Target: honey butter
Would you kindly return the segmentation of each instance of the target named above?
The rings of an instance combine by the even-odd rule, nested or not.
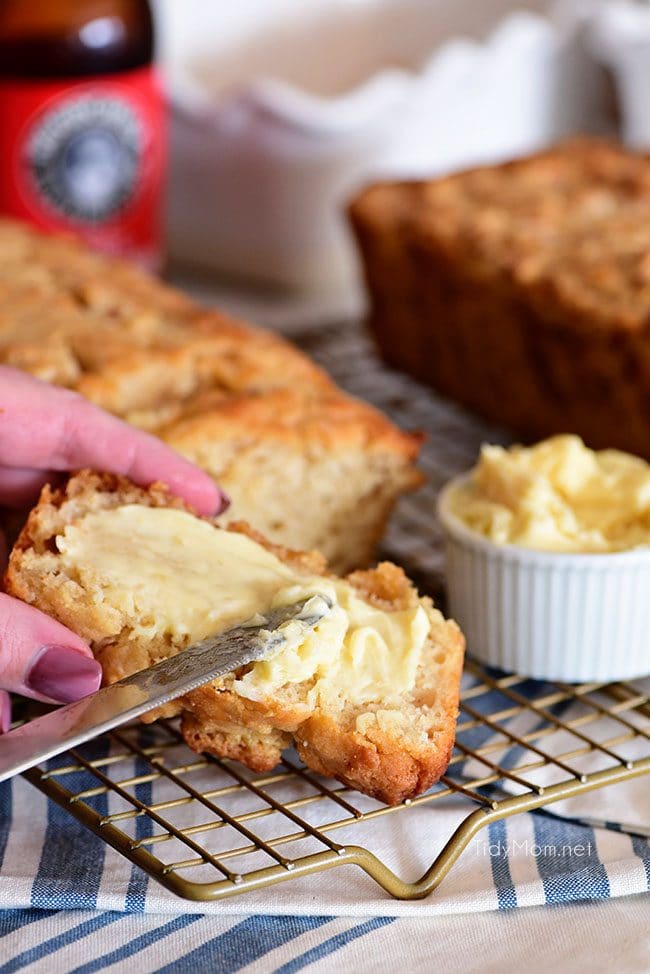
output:
[[[467,482],[452,491],[449,498],[450,510],[472,530],[497,543],[558,552],[616,552],[650,545],[650,465],[637,457],[615,450],[591,451],[577,435],[558,435],[531,447],[515,446],[508,449],[498,446],[483,446],[478,463]]]
[[[241,695],[255,700],[267,697],[283,686],[311,681],[312,700],[341,696],[351,703],[397,698],[414,687],[419,659],[431,625],[421,605],[389,613],[367,603],[342,579],[300,574],[248,536],[220,529],[181,510],[131,505],[94,512],[67,526],[56,542],[65,568],[97,601],[116,609],[132,627],[132,639],[169,637],[177,645],[186,645],[236,625],[270,609],[295,602],[317,593],[329,597],[334,608],[313,631],[290,622],[285,644],[271,656],[255,664],[233,687]]]

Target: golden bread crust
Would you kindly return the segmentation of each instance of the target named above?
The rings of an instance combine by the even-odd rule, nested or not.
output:
[[[338,569],[367,563],[398,494],[422,483],[414,465],[421,438],[397,430],[381,413],[341,392],[321,369],[283,338],[197,305],[190,299],[123,262],[94,254],[70,238],[47,236],[11,220],[0,220],[0,363],[21,368],[45,380],[68,387],[129,422],[156,434],[223,484],[233,501],[231,516],[252,522],[270,538],[296,547],[321,549]],[[295,517],[297,488],[312,518]]]
[[[350,216],[362,254],[371,300],[370,324],[386,360],[490,418],[533,438],[561,432],[578,432],[593,448],[618,447],[650,458],[650,430],[647,423],[650,368],[650,158],[612,143],[584,138],[507,164],[483,167],[431,181],[382,183],[368,188],[351,203]]]
[[[420,600],[431,621],[431,632],[419,664],[416,688],[400,705],[376,703],[328,711],[321,705],[311,708],[304,685],[288,686],[262,701],[252,701],[235,693],[231,676],[197,689],[165,709],[165,714],[182,713],[182,734],[193,749],[239,760],[258,772],[273,768],[293,740],[307,766],[389,803],[396,803],[427,789],[446,769],[453,744],[464,642],[456,623],[444,620],[428,599]],[[132,503],[185,508],[158,484],[144,490],[119,477],[85,471],[73,476],[61,489],[44,488],[38,505],[33,509],[11,554],[5,580],[7,592],[44,610],[88,640],[101,664],[108,684],[182,649],[167,637],[152,641],[130,638],[123,619],[91,600],[78,581],[62,572],[54,542],[56,535],[88,512]],[[385,562],[373,570],[356,572],[348,578],[361,597],[388,611],[415,605],[419,596],[400,568]],[[232,524],[229,529],[245,532],[295,569],[308,575],[327,573],[323,557],[315,552],[297,552],[269,543],[245,524]]]

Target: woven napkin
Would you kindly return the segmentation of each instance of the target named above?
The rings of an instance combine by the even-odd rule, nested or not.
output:
[[[650,716],[624,705],[625,697],[614,698],[608,693],[595,689],[574,701],[565,701],[549,708],[550,713],[570,729],[561,728],[538,739],[534,732],[542,726],[548,728],[548,721],[531,710],[524,710],[507,722],[507,730],[519,738],[525,738],[541,746],[546,754],[564,761],[579,773],[588,774],[615,767],[617,757],[622,768],[625,763],[650,758]],[[650,777],[646,774],[618,784],[610,785],[553,803],[547,809],[554,814],[567,818],[586,819],[614,829],[621,826],[645,836],[650,835]],[[517,772],[522,765],[536,756],[522,747],[507,742],[506,746],[490,751],[490,758],[505,768]],[[538,768],[524,772],[527,779],[537,785],[548,786],[567,778],[567,773],[550,762]],[[478,777],[486,771],[479,761],[471,759],[463,764],[463,774],[469,777]],[[641,697],[650,694],[650,678],[633,681],[630,685]],[[519,794],[524,790],[511,780],[501,779],[499,789],[511,794]],[[545,688],[544,684],[536,684],[535,698],[543,697]],[[605,709],[615,710],[618,719],[602,714]],[[586,735],[596,746],[589,747],[580,735]],[[492,741],[506,740],[492,734]]]
[[[201,913],[309,914],[360,916],[399,916],[470,912],[583,899],[599,899],[647,891],[650,884],[650,844],[646,838],[581,824],[545,814],[530,813],[493,823],[476,834],[437,890],[423,901],[394,901],[358,867],[346,865],[217,902],[200,904]],[[196,912],[198,903],[181,899],[148,877],[20,777],[0,786],[0,901],[7,907],[75,908],[143,912]],[[337,843],[364,845],[406,881],[422,875],[472,807],[465,797],[452,796],[427,804],[417,805],[330,833]],[[650,791],[646,777],[552,806],[567,815],[585,815],[648,826],[650,814]],[[176,794],[165,780],[137,785],[134,793],[143,803],[162,802]],[[180,828],[210,819],[208,811],[189,805],[165,813]],[[232,837],[217,830],[196,835],[197,840],[215,854],[232,844]],[[166,861],[188,858],[188,850],[174,840],[150,847]],[[246,793],[218,801],[233,816],[251,810],[252,795]],[[262,838],[278,835],[278,821],[273,814],[250,824]],[[148,821],[142,817],[118,823],[138,839],[150,834]],[[315,802],[312,812],[300,811],[313,824],[332,819],[332,809]],[[207,766],[190,779],[197,789],[214,787],[214,770]],[[124,811],[126,804],[113,794],[93,806],[105,813]],[[295,842],[280,848],[288,858],[324,848]],[[490,754],[513,768],[522,760],[513,748]],[[215,870],[203,868],[182,874],[198,882],[216,879]],[[519,735],[530,732],[530,715],[519,716],[508,724]],[[143,773],[137,758],[120,766],[120,778]],[[88,745],[90,757],[105,756],[107,745],[102,740]],[[472,758],[461,769],[469,777],[485,772]],[[601,757],[595,751],[580,767],[597,769]],[[260,852],[258,862],[246,860],[246,870],[270,863]],[[552,744],[557,753],[567,747],[559,732]],[[72,791],[84,785],[71,775],[65,783]],[[363,796],[354,796],[355,806],[363,808]],[[541,778],[553,773],[542,768]]]

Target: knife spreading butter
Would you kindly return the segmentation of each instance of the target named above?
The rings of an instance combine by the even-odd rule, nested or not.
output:
[[[140,620],[132,638],[153,638],[165,633],[187,645],[234,626],[269,609],[293,603],[312,594],[325,594],[335,606],[312,632],[299,625],[288,628],[286,644],[269,658],[254,664],[232,687],[241,696],[254,700],[268,697],[281,687],[313,680],[312,701],[340,696],[353,703],[396,698],[414,688],[418,662],[431,625],[421,605],[398,611],[385,611],[362,600],[350,583],[342,579],[302,574],[246,535],[224,530],[178,509],[147,507],[135,504],[89,513],[58,535],[56,541],[65,570],[99,601]]]

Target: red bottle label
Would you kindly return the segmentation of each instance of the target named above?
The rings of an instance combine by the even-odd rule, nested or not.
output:
[[[164,106],[161,85],[154,69],[147,67],[127,72],[81,79],[33,80],[0,80],[0,212],[30,221],[43,229],[73,231],[92,246],[105,252],[125,254],[152,268],[159,264],[161,239],[161,202],[165,165]]]

